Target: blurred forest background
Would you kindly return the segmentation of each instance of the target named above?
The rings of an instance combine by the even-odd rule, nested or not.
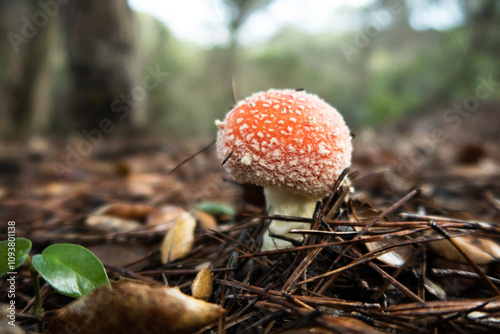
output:
[[[375,0],[362,7],[341,6],[338,15],[353,23],[351,30],[326,29],[323,33],[310,34],[299,25],[284,25],[270,40],[250,45],[240,43],[239,32],[251,16],[271,5],[274,0],[221,0],[217,2],[227,26],[228,38],[225,44],[202,46],[176,38],[166,25],[149,15],[132,11],[126,0],[89,0],[83,1],[49,0],[1,0],[0,5],[0,136],[7,138],[17,135],[83,135],[97,129],[107,136],[130,134],[150,134],[181,138],[213,139],[215,133],[214,120],[223,117],[233,104],[232,78],[237,98],[241,99],[254,92],[274,88],[303,88],[318,95],[341,111],[352,128],[357,129],[396,120],[407,115],[417,115],[451,107],[454,102],[466,103],[468,97],[477,95],[477,87],[484,86],[480,99],[500,99],[500,2],[495,0],[424,0]],[[447,29],[415,29],[411,23],[412,15],[451,2],[460,9],[463,19]]]

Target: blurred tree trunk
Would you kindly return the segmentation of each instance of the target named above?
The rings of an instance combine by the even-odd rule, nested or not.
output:
[[[0,78],[1,82],[0,99],[0,117],[2,121],[0,123],[0,133],[3,135],[9,135],[15,131],[17,126],[13,123],[15,113],[20,111],[19,98],[22,94],[23,60],[25,53],[19,54],[19,48],[16,52],[7,38],[0,38]],[[29,7],[21,2],[16,2],[10,6],[6,1],[0,1],[0,30],[1,36],[8,36],[9,31],[18,35],[21,29],[14,29],[16,25],[14,12],[20,13],[26,15],[29,11]]]
[[[0,31],[4,37],[0,42],[0,78],[1,82],[0,99],[0,134],[6,135],[19,134],[24,134],[32,130],[45,130],[48,126],[54,108],[51,104],[52,82],[50,60],[50,55],[54,42],[57,38],[58,17],[50,17],[40,9],[35,0],[27,0],[11,2],[0,1]],[[37,16],[33,16],[35,12],[39,12]]]
[[[88,0],[84,1],[70,1],[65,7],[65,20],[67,39],[69,73],[71,77],[68,112],[70,128],[74,130],[91,129],[99,129],[103,119],[110,119],[117,128],[129,129],[134,115],[146,97],[133,92],[133,88],[138,82],[139,72],[136,48],[136,37],[133,18],[133,13],[129,7],[126,0]]]

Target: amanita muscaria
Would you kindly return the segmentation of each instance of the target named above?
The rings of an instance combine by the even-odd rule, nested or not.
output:
[[[217,137],[217,156],[231,175],[238,181],[251,183],[263,186],[267,205],[271,215],[281,215],[312,218],[317,202],[328,195],[340,174],[351,162],[352,148],[350,132],[341,115],[337,110],[315,95],[300,91],[285,89],[257,93],[240,102],[228,113],[223,121],[215,121],[219,129]],[[291,229],[307,229],[311,226],[306,223],[291,222],[272,220],[263,236],[262,251],[286,248],[293,246],[289,241],[271,237],[269,231],[301,241],[304,235],[288,233]]]

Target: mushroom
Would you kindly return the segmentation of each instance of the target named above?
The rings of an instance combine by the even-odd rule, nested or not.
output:
[[[312,218],[317,202],[328,195],[337,179],[344,169],[350,166],[352,149],[350,132],[341,115],[337,110],[315,95],[300,91],[285,89],[256,93],[236,105],[226,116],[222,122],[217,119],[216,124],[219,129],[217,137],[217,156],[228,172],[238,181],[252,183],[263,186],[267,205],[270,214]],[[264,234],[262,245],[262,251],[293,247],[292,243],[286,240],[271,237],[270,233],[302,241],[304,235],[288,233],[292,229],[309,229],[311,224],[305,223],[272,220]]]

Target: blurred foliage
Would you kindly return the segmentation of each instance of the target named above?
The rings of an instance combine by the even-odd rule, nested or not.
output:
[[[441,31],[431,29],[420,31],[412,29],[406,20],[392,19],[392,25],[376,31],[368,30],[369,14],[367,26],[345,34],[339,34],[334,31],[313,35],[306,33],[298,27],[290,26],[284,27],[267,43],[255,46],[240,46],[236,65],[233,73],[237,98],[242,99],[254,92],[274,88],[303,88],[318,95],[339,109],[354,128],[395,120],[409,113],[425,113],[441,107],[449,108],[454,101],[461,102],[468,96],[474,95],[480,77],[486,78],[491,75],[496,83],[500,77],[499,54],[492,51],[500,48],[498,37],[499,29],[494,18],[500,17],[500,10],[496,9],[489,20],[480,21],[481,27],[476,27],[472,19],[455,28]],[[224,55],[226,51],[223,47],[203,49],[179,43],[164,54],[171,75],[165,91],[173,92],[170,106],[165,105],[166,132],[191,136],[214,136],[213,119],[221,118],[234,102],[228,99],[227,84],[232,79],[220,76],[227,64]],[[353,47],[353,52],[347,56],[341,45]],[[176,65],[177,57],[183,59],[183,70]],[[496,89],[490,98],[500,98],[500,90]],[[481,46],[477,45],[478,33],[484,40]],[[179,53],[192,55],[180,57]]]
[[[491,76],[494,82],[500,81],[500,38],[500,2],[489,0],[473,2],[457,0],[465,19],[456,27],[445,30],[414,30],[409,23],[411,12],[417,6],[433,6],[437,1],[400,1],[400,10],[394,11],[394,1],[378,0],[361,10],[345,6],[341,13],[352,20],[352,28],[347,32],[339,32],[334,26],[321,34],[311,34],[296,26],[285,26],[270,40],[260,45],[244,46],[236,43],[237,30],[252,13],[265,7],[272,1],[257,1],[247,8],[243,1],[226,1],[230,15],[227,24],[232,37],[228,44],[205,48],[177,40],[163,24],[146,14],[136,13],[138,53],[143,79],[153,68],[169,74],[154,89],[148,90],[142,118],[147,120],[138,128],[143,132],[188,138],[206,138],[215,136],[214,119],[222,118],[234,104],[231,88],[233,78],[237,99],[242,99],[255,92],[272,88],[303,88],[318,95],[341,111],[353,129],[397,119],[409,113],[421,113],[449,107],[455,102],[461,102],[468,96],[474,95],[479,76],[485,79]],[[60,48],[56,49],[61,60],[52,65],[53,88],[52,119],[44,130],[65,131],[60,115],[65,115],[64,93],[65,89],[64,60]],[[0,64],[0,78],[1,82],[8,71],[3,60]],[[500,91],[497,84],[491,98],[500,98]],[[382,24],[377,18],[387,18]]]

